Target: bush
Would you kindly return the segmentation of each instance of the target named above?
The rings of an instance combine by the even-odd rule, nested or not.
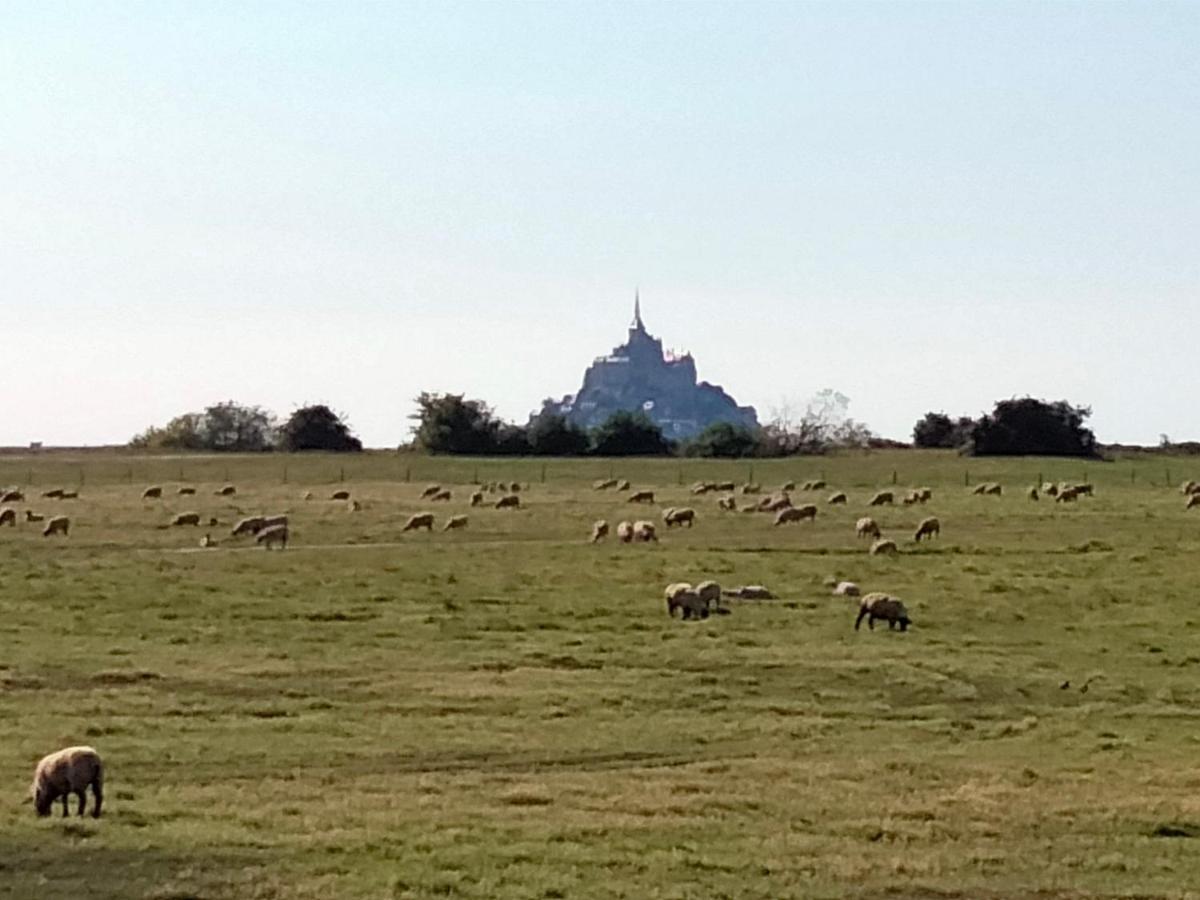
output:
[[[592,432],[592,450],[598,456],[641,456],[664,455],[671,453],[672,447],[658,426],[642,412],[617,411]]]
[[[281,448],[291,451],[319,450],[341,452],[354,452],[363,450],[361,441],[350,433],[350,429],[340,416],[324,405],[311,405],[297,409],[280,429],[279,442]]]
[[[415,399],[419,410],[410,417],[417,422],[414,431],[417,446],[431,453],[483,455],[496,453],[501,422],[495,418],[493,411],[482,401],[464,399],[464,395],[440,394],[423,392]]]
[[[967,417],[960,417],[956,422],[943,412],[929,412],[913,428],[913,446],[925,448],[959,448],[969,443],[976,424],[974,420]]]
[[[761,449],[758,435],[744,427],[725,422],[718,422],[709,426],[689,441],[684,448],[687,456],[710,458],[739,458],[757,455]]]
[[[271,413],[258,406],[250,407],[228,401],[208,407],[203,413],[187,413],[176,417],[162,428],[152,427],[130,440],[129,446],[141,449],[155,448],[183,450],[203,450],[217,452],[255,452],[273,449],[276,439],[275,419]]]
[[[554,413],[544,413],[532,420],[526,431],[526,436],[530,452],[537,455],[556,456],[576,456],[586,454],[589,448],[589,438],[586,431],[570,422],[562,415]]]
[[[970,447],[973,455],[1031,455],[1070,456],[1094,458],[1099,457],[1094,432],[1084,427],[1084,422],[1091,414],[1090,408],[1073,406],[1064,400],[1052,403],[1028,397],[999,401],[992,413],[980,419],[973,431]]]

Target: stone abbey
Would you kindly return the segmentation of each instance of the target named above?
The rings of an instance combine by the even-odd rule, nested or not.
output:
[[[582,386],[576,395],[566,395],[561,401],[545,400],[542,413],[562,413],[570,422],[585,428],[597,427],[617,410],[642,411],[661,428],[665,436],[671,439],[689,438],[715,422],[727,422],[753,429],[759,427],[756,411],[752,406],[740,406],[719,386],[697,381],[695,361],[690,354],[676,356],[664,352],[662,341],[647,332],[640,313],[640,298],[635,296],[634,316],[625,343],[613,349],[611,354],[597,358],[585,373]]]

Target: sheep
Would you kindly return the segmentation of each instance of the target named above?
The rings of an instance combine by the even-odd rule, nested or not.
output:
[[[775,599],[775,595],[770,590],[763,586],[759,585],[740,586],[725,593],[731,596],[736,596],[742,599],[758,600]]]
[[[40,522],[44,521],[44,516],[27,509],[25,512],[25,522],[30,523]]]
[[[510,493],[510,487],[508,483],[504,482],[497,482],[497,491],[504,494]]]
[[[1184,495],[1190,495],[1196,485],[1195,480],[1188,479],[1180,485],[1180,493]]]
[[[891,505],[894,501],[894,496],[892,491],[879,491],[870,499],[869,506]]]
[[[192,486],[182,486],[177,489],[177,495],[181,496],[194,495],[196,494],[196,488]]]
[[[1074,502],[1078,496],[1078,492],[1076,488],[1071,486],[1060,489],[1057,497],[1056,498],[1056,502],[1065,503]]]
[[[1185,509],[1190,509],[1196,506],[1200,506],[1200,494],[1193,494],[1189,496]]]
[[[79,490],[63,490],[59,495],[59,500],[71,500],[79,498]]]
[[[880,538],[875,540],[872,544],[869,551],[871,555],[881,555],[885,554],[890,555],[894,554],[898,552],[897,546],[893,540]]]
[[[604,539],[609,533],[609,526],[607,520],[598,520],[593,523],[591,538],[590,542],[594,544]]]
[[[45,538],[56,534],[61,534],[67,537],[69,533],[70,521],[67,516],[55,516],[48,521],[42,533]]]
[[[833,594],[839,596],[848,596],[855,597],[860,596],[861,591],[859,587],[856,583],[847,581],[842,581],[837,583],[833,590]]]
[[[163,490],[162,486],[155,486],[147,487],[142,493],[142,499],[161,499]]]
[[[202,548],[210,548],[218,545],[218,541],[212,538],[210,533],[206,533],[200,540],[199,545]]]
[[[814,522],[817,512],[817,506],[810,504],[802,506],[783,509],[779,511],[774,520],[774,525],[777,526],[791,522],[798,522],[807,519]]]
[[[737,511],[736,499],[732,494],[718,499],[717,504],[719,509],[727,511]]]
[[[805,489],[813,491],[822,490],[827,487],[825,480],[821,479],[816,479],[806,483]]]
[[[171,521],[171,526],[183,526],[187,525],[196,526],[200,526],[200,514],[195,512],[178,513]]]
[[[753,494],[757,494],[761,492],[761,485],[752,483],[747,483],[741,486],[741,493],[745,495]]]
[[[345,501],[350,499],[351,494],[349,490],[344,489],[340,489],[333,492],[330,496],[330,501]]]
[[[720,481],[715,483],[714,490],[725,492],[733,492],[736,488],[734,481]]]
[[[286,526],[289,524],[287,514],[280,514],[275,516],[263,517],[260,526],[260,532],[264,529],[280,526]]]
[[[640,542],[658,542],[656,527],[651,521],[640,520],[634,523],[633,530],[634,539]]]
[[[987,495],[1002,496],[1002,486],[998,483],[990,483],[985,486],[984,494]]]
[[[420,495],[421,499],[425,499],[431,497],[436,494],[443,488],[438,484],[430,484],[424,489]]]
[[[218,496],[234,496],[237,492],[237,487],[231,484],[226,484],[214,493]]]
[[[979,483],[972,491],[972,495],[983,495],[986,491],[989,486],[987,483]]]
[[[1185,493],[1189,494],[1193,494],[1200,493],[1200,482],[1190,482],[1191,486]]]
[[[792,502],[790,498],[787,494],[768,495],[761,499],[757,505],[757,510],[765,512],[778,512],[786,509],[792,506]]]
[[[848,499],[846,494],[843,492],[835,492],[828,497],[826,502],[831,505],[846,504]]]
[[[716,485],[712,482],[698,482],[691,485],[690,492],[694,495],[702,495],[712,491],[716,490]]]
[[[522,490],[521,484],[514,482],[510,486],[510,493],[520,493]]]
[[[362,510],[362,504],[357,500],[352,500],[348,508],[349,512],[358,512]]]
[[[664,594],[669,615],[673,617],[677,609],[682,611],[682,619],[707,618],[709,614],[709,609],[689,583],[674,583],[666,587]]]
[[[1050,482],[1046,482],[1042,484],[1041,493],[1053,497],[1058,494],[1058,487],[1054,484]]]
[[[593,483],[593,489],[599,491],[604,491],[616,487],[617,483],[616,479],[611,478],[609,479],[598,480]]]
[[[448,489],[443,489],[430,497],[431,502],[449,502],[452,498],[452,492]]]
[[[401,532],[406,532],[419,529],[424,528],[428,531],[432,531],[434,523],[434,514],[430,512],[422,512],[410,516],[403,527]]]
[[[249,534],[256,535],[263,527],[264,517],[260,516],[252,516],[241,519],[237,522],[231,531],[231,536],[236,537],[245,534]]]
[[[48,499],[60,499],[64,491],[60,487],[43,492],[41,496]]]
[[[276,524],[262,529],[256,536],[256,541],[269,551],[274,544],[278,544],[281,550],[286,548],[287,543],[289,536],[288,526],[285,524]]]
[[[720,604],[722,593],[721,585],[717,582],[712,580],[706,580],[696,585],[695,591],[700,600],[704,605],[706,611],[715,608],[720,608]]]
[[[73,746],[58,751],[42,758],[36,766],[31,789],[35,810],[38,816],[44,817],[49,815],[54,801],[61,798],[64,818],[69,815],[68,802],[70,794],[76,795],[78,799],[77,816],[83,816],[86,809],[86,791],[90,788],[93,795],[93,818],[100,818],[103,799],[103,763],[97,751],[89,746]]]
[[[780,487],[779,492],[782,493],[788,493],[796,490],[796,483],[793,481],[787,481]]]
[[[918,543],[924,537],[931,539],[935,536],[940,535],[940,521],[935,517],[927,517],[920,522],[914,534],[914,541]]]
[[[0,526],[7,525],[11,527],[15,527],[16,521],[16,509],[11,507],[6,507],[0,510]]]
[[[494,508],[499,509],[515,509],[520,507],[520,499],[518,495],[508,494],[495,501]]]
[[[619,492],[629,491],[631,489],[631,485],[630,481],[626,480],[620,480],[615,488]]]
[[[682,508],[676,508],[665,511],[663,516],[665,524],[669,527],[677,525],[681,527],[685,524],[690,528],[693,526],[696,516],[695,510],[691,508],[686,507]]]
[[[1032,501],[1039,501],[1039,494],[1037,486],[1030,486],[1027,491],[1027,497]]]
[[[617,525],[616,533],[619,540],[623,543],[631,543],[634,537],[634,524],[629,521],[622,521]]]
[[[882,592],[872,592],[863,596],[860,601],[859,610],[855,623],[855,631],[859,630],[862,620],[867,617],[869,628],[873,631],[875,619],[887,621],[890,630],[894,629],[898,624],[901,631],[906,631],[911,622],[904,604],[899,599]]]
[[[26,499],[24,493],[18,489],[11,489],[3,492],[0,496],[0,503],[13,503],[22,502]]]
[[[631,503],[655,503],[655,498],[654,492],[649,490],[639,490],[630,495],[626,502]]]
[[[931,488],[927,487],[921,487],[917,489],[919,503],[925,503],[932,499],[933,493]]]
[[[856,524],[856,533],[858,538],[869,537],[876,539],[880,537],[881,532],[877,522],[872,517],[863,517],[858,520]]]
[[[477,507],[482,505],[484,501],[484,496],[483,492],[478,490],[471,493],[469,500],[469,505],[472,507]]]
[[[1094,496],[1094,486],[1090,483],[1082,483],[1074,486],[1078,495],[1083,496],[1083,495]]]
[[[443,527],[443,531],[456,530],[468,527],[468,515],[453,515],[448,520]]]

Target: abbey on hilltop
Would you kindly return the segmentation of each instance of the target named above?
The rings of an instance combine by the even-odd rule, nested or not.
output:
[[[715,422],[726,422],[753,429],[759,426],[754,407],[740,406],[719,386],[697,381],[695,361],[689,353],[678,356],[663,351],[662,341],[647,332],[640,313],[640,298],[635,294],[634,315],[625,344],[615,348],[610,355],[598,357],[585,373],[582,386],[577,394],[564,396],[561,401],[546,400],[541,412],[562,414],[573,423],[588,429],[597,426],[618,410],[643,411],[661,428],[665,436],[672,439],[689,438]]]

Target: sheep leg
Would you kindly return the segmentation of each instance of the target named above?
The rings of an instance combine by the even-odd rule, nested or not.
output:
[[[877,617],[873,614],[869,614],[868,621],[869,629],[872,630],[874,629],[874,623]]]
[[[87,797],[86,796],[86,789],[81,789],[75,792],[78,800],[77,816],[82,817],[85,813]]]
[[[69,813],[68,804],[69,792],[63,794],[61,798],[62,802],[63,812],[63,817],[68,817]]]
[[[103,801],[103,792],[101,780],[96,780],[92,786],[94,798],[94,803],[92,817],[98,819],[101,814],[101,809]]]
[[[859,614],[856,619],[854,628],[857,632],[859,629],[863,618],[867,616],[867,610],[860,610]]]

